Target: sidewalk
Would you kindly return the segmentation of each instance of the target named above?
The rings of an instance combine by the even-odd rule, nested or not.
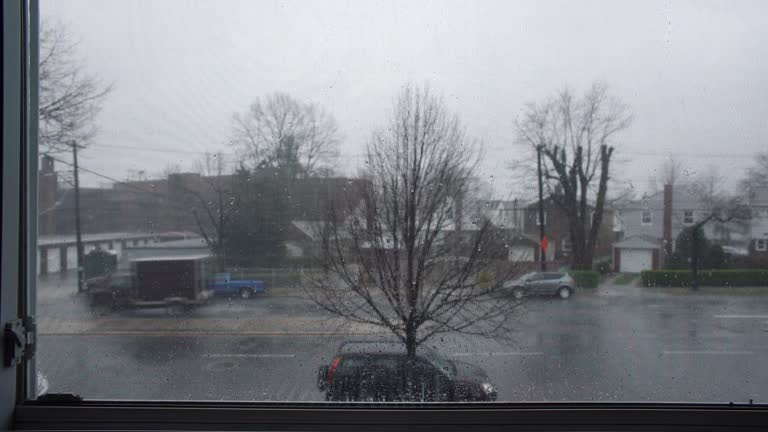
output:
[[[387,334],[385,330],[375,326],[345,322],[343,319],[326,317],[276,317],[239,319],[235,318],[141,318],[107,317],[73,319],[41,318],[38,325],[39,335],[118,335],[123,334],[162,335],[315,335],[358,334],[364,335]]]

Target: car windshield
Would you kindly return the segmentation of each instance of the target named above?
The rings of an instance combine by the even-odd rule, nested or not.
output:
[[[715,1],[363,0],[39,0],[39,32],[21,54],[37,65],[28,94],[37,96],[37,119],[25,119],[23,136],[33,140],[23,197],[36,197],[36,207],[14,213],[30,216],[29,271],[37,333],[32,363],[45,376],[49,393],[73,393],[90,400],[313,402],[768,402],[768,173],[768,4],[758,0]]]

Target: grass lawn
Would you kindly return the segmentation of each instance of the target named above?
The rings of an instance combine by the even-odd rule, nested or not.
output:
[[[621,285],[625,285],[629,284],[635,280],[639,275],[635,273],[624,273],[620,275],[614,280],[614,284]]]

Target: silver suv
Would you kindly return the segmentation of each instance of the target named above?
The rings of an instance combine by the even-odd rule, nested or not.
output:
[[[510,289],[513,296],[518,299],[522,298],[529,295],[556,295],[562,299],[568,299],[575,292],[576,284],[575,280],[568,273],[554,272],[532,272],[526,274],[521,277],[506,284],[506,287]]]

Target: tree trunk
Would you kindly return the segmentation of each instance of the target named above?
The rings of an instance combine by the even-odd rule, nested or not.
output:
[[[699,233],[700,227],[696,226],[692,229],[691,238],[691,269],[692,275],[691,286],[693,290],[697,290],[699,285],[698,275],[699,259]]]
[[[405,341],[406,349],[405,378],[405,388],[403,393],[405,396],[405,400],[418,400],[420,394],[416,377],[416,353],[417,343],[415,326],[410,323],[406,325],[406,336]]]

